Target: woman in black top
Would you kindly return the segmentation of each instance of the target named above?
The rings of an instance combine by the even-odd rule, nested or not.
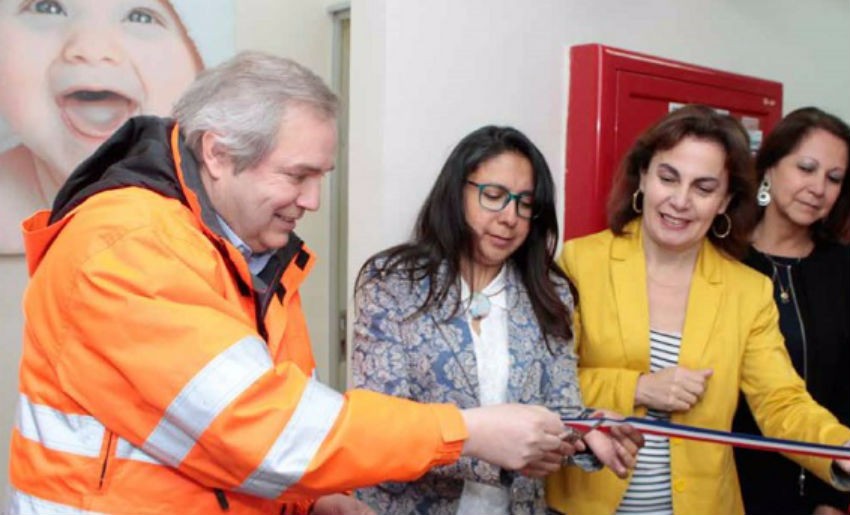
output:
[[[758,201],[763,208],[745,263],[772,278],[782,333],[795,368],[805,380],[809,391],[816,401],[832,411],[845,424],[850,423],[850,379],[846,375],[850,362],[850,248],[838,241],[847,232],[850,215],[850,180],[845,179],[850,151],[850,128],[838,118],[813,107],[797,109],[785,117],[763,143],[755,162],[760,183]],[[747,450],[735,450],[746,514],[751,515],[835,515],[848,513],[850,495],[835,490],[781,455]],[[742,399],[733,426],[734,431],[753,433],[760,432],[746,404]]]

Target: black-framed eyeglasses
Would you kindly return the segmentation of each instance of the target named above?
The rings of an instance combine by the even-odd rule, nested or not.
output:
[[[515,201],[516,205],[516,213],[518,217],[525,219],[531,219],[535,217],[533,195],[527,192],[521,193],[513,193],[505,187],[499,184],[479,183],[467,179],[467,184],[474,186],[478,189],[479,193],[478,198],[480,207],[490,211],[497,212],[502,211],[511,201]]]

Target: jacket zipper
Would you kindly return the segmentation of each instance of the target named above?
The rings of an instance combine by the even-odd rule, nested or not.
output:
[[[225,512],[229,511],[229,503],[226,496],[225,492],[221,489],[216,488],[218,489],[214,489],[214,493],[216,497],[218,503],[222,511]]]
[[[802,318],[797,299],[796,292],[790,265],[786,269],[792,299],[799,324],[800,325],[803,349],[803,378],[805,386],[808,389],[807,377],[808,373],[808,354],[805,325]],[[798,477],[799,497],[805,497],[805,489],[806,473],[805,468],[800,467],[800,472]]]
[[[107,439],[107,443],[105,452],[105,456],[103,460],[98,486],[98,490],[102,489],[104,483],[108,465],[110,458],[112,444],[113,438],[113,433],[110,431],[108,431]]]

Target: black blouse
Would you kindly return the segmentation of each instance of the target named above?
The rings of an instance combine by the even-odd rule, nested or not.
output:
[[[780,317],[780,327],[798,373],[806,378],[807,388],[814,399],[829,410],[845,425],[850,425],[850,247],[834,243],[819,243],[809,256],[796,261],[767,256],[751,248],[744,263],[772,278]],[[778,454],[736,448],[735,453],[746,514],[751,515],[783,514],[788,515],[810,515],[816,505],[827,504],[846,511],[850,502],[850,494],[838,491],[811,474],[802,472],[801,467]],[[733,431],[755,434],[761,434],[742,396],[733,423]],[[781,302],[782,291],[790,295],[789,302]]]

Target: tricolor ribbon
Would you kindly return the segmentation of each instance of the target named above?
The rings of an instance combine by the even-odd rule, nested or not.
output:
[[[779,439],[742,433],[721,431],[635,417],[629,417],[624,419],[594,418],[562,418],[562,422],[569,427],[584,432],[597,429],[607,432],[611,427],[623,424],[629,424],[642,433],[706,442],[767,451],[808,455],[826,458],[846,460],[850,458],[850,448],[846,447],[802,442],[791,440]]]

